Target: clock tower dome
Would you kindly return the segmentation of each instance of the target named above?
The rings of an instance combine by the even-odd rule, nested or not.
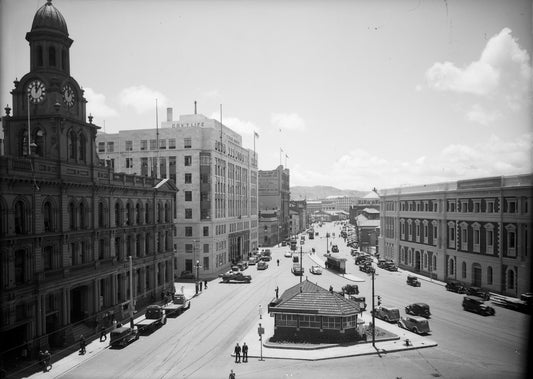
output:
[[[5,146],[6,155],[18,157],[31,156],[69,162],[75,164],[90,165],[98,163],[95,145],[97,126],[92,123],[92,116],[89,123],[86,122],[86,101],[83,90],[74,78],[70,76],[70,50],[73,40],[69,37],[67,25],[63,16],[53,4],[51,0],[47,0],[45,4],[37,10],[32,23],[31,30],[25,35],[30,47],[30,71],[19,80],[14,81],[15,88],[11,92],[13,99],[13,115],[4,118]]]

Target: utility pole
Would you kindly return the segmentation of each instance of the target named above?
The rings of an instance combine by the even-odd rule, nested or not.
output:
[[[375,298],[374,291],[374,272],[372,272],[372,345],[375,349],[375,313],[374,296]]]
[[[130,302],[129,306],[130,322],[130,326],[133,330],[133,322],[134,306],[133,285],[133,272],[132,257],[130,254],[129,259],[129,266],[130,276],[129,280],[130,284]]]
[[[303,249],[301,245],[300,248],[300,266],[301,272],[300,279],[300,283],[302,283],[303,272],[304,268],[303,269],[302,253],[302,249]]]

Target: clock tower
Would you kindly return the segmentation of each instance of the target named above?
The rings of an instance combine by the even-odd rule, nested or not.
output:
[[[70,76],[70,47],[73,41],[69,36],[66,22],[62,15],[52,3],[52,0],[47,0],[46,4],[38,9],[34,17],[31,30],[25,35],[30,47],[30,71],[19,80],[14,81],[15,88],[11,92],[13,99],[13,115],[5,118],[5,154],[14,157],[29,157],[51,159],[78,165],[95,165],[98,161],[95,145],[95,138],[98,127],[92,123],[92,117],[86,122],[86,101],[83,90],[74,78]]]

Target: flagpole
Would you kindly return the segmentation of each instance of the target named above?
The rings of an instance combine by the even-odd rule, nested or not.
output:
[[[156,130],[156,160],[155,177],[159,179],[159,172],[158,174],[159,168],[159,139],[158,120],[158,100],[156,97],[155,102]]]

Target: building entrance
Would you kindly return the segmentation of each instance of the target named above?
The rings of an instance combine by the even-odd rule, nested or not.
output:
[[[87,286],[80,286],[72,289],[70,293],[70,303],[71,307],[70,318],[71,323],[73,323],[84,320],[88,315],[87,293],[88,291]]]
[[[480,287],[481,285],[482,276],[482,272],[481,268],[479,264],[473,264],[472,269],[472,285]]]

